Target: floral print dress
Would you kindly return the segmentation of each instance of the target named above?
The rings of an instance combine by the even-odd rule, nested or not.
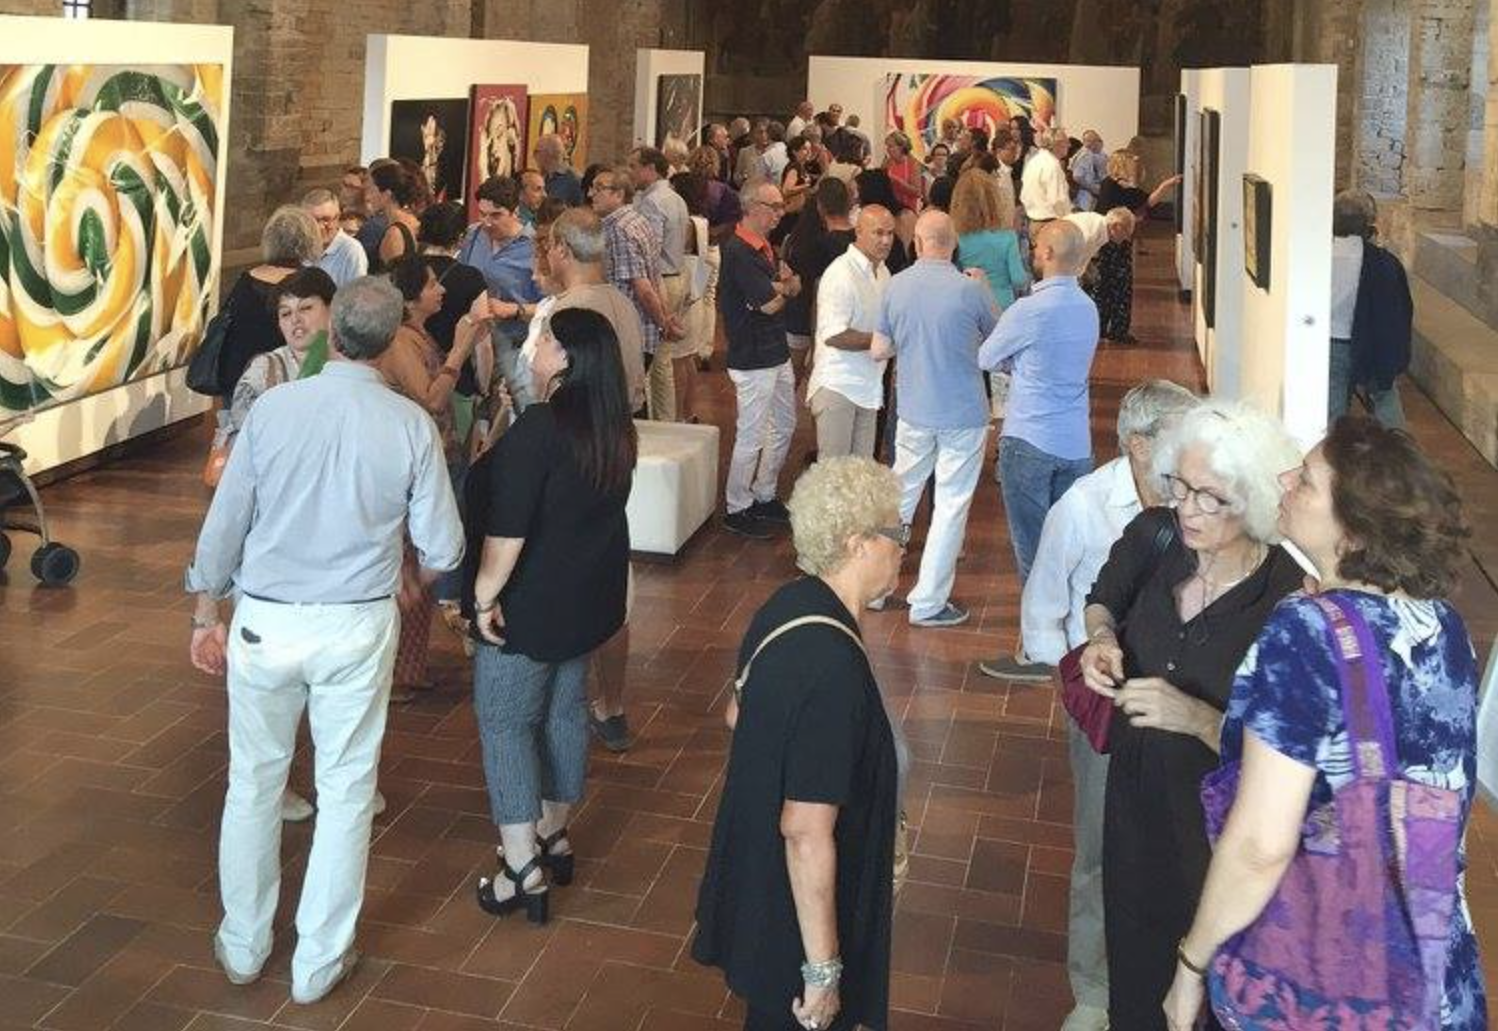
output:
[[[1378,647],[1391,701],[1398,758],[1405,778],[1461,793],[1464,832],[1475,786],[1476,722],[1479,671],[1471,642],[1461,618],[1447,602],[1338,590],[1337,598],[1353,604],[1366,622]],[[1317,770],[1311,805],[1322,805],[1354,776],[1335,658],[1330,647],[1325,616],[1310,598],[1296,594],[1278,605],[1237,673],[1222,733],[1222,761],[1240,761],[1245,727],[1276,752]],[[1475,936],[1466,900],[1463,874],[1458,881],[1458,899],[1451,928],[1440,1025],[1444,1031],[1476,1031],[1487,1027],[1485,995]]]

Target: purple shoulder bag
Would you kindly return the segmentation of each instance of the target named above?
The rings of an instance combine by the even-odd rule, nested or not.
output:
[[[1356,776],[1323,805],[1310,809],[1302,831],[1302,845],[1264,911],[1249,928],[1225,942],[1209,965],[1208,988],[1214,1012],[1225,1027],[1239,1031],[1366,1029],[1409,1031],[1438,1028],[1450,930],[1456,900],[1461,824],[1461,794],[1404,779],[1399,769],[1388,689],[1371,632],[1356,608],[1324,595],[1314,599],[1327,618]],[[1204,778],[1201,790],[1209,834],[1216,843],[1236,794],[1239,766],[1231,762]]]

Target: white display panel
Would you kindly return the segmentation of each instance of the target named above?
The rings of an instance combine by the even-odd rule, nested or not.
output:
[[[1184,291],[1194,291],[1196,258],[1192,216],[1194,209],[1199,141],[1200,81],[1202,69],[1186,69],[1181,72],[1180,93],[1186,97],[1185,141],[1183,179],[1176,192],[1176,198],[1184,213],[1183,230],[1176,238],[1177,271],[1179,287]],[[1196,338],[1205,363],[1205,341],[1199,334]]]
[[[700,127],[702,120],[702,94],[705,90],[705,55],[699,51],[690,51],[641,48],[637,50],[637,61],[632,141],[637,144],[656,145],[659,79],[660,75],[699,75],[703,81],[698,103],[694,127]]]
[[[1194,256],[1193,320],[1210,392],[1227,397],[1241,397],[1244,353],[1243,320],[1244,294],[1239,282],[1251,289],[1244,272],[1244,245],[1242,179],[1247,168],[1251,102],[1251,72],[1246,68],[1200,70],[1194,110],[1188,94],[1187,124],[1198,126],[1190,139],[1199,145],[1200,111],[1211,108],[1221,116],[1216,172],[1217,180],[1216,255]],[[1208,328],[1204,304],[1207,296],[1201,287],[1206,260],[1216,261],[1216,283],[1213,326]],[[1185,237],[1191,237],[1193,209],[1188,206]],[[1191,169],[1194,174],[1196,158],[1193,154]]]
[[[843,105],[845,114],[859,114],[862,129],[872,137],[881,136],[885,128],[882,105],[886,74],[895,73],[974,75],[986,77],[1053,78],[1058,80],[1057,112],[1061,124],[1077,137],[1088,128],[1100,132],[1109,150],[1125,147],[1139,131],[1140,69],[1127,67],[820,56],[809,57],[808,97],[820,111],[835,102]]]
[[[589,48],[585,45],[372,34],[367,38],[361,159],[365,164],[388,153],[391,103],[397,100],[468,98],[472,85],[524,83],[531,94],[587,93]]]
[[[1251,106],[1247,169],[1269,181],[1272,193],[1270,289],[1261,290],[1239,269],[1221,285],[1240,289],[1244,300],[1241,393],[1282,418],[1288,430],[1307,448],[1324,434],[1327,412],[1336,93],[1336,65],[1269,65],[1251,69]]]
[[[214,176],[215,214],[210,246],[214,268],[221,264],[224,199],[230,148],[229,97],[232,89],[233,30],[226,26],[133,23],[102,20],[64,21],[56,18],[0,16],[0,64],[133,65],[217,65],[222,67],[222,108],[215,123],[220,145]],[[35,474],[95,453],[110,446],[205,412],[211,400],[186,390],[184,368],[177,368],[37,410],[34,420],[11,431],[6,438],[28,451],[27,470]],[[208,296],[216,296],[217,284],[207,284]]]

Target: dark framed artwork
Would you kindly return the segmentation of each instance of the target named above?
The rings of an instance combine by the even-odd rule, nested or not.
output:
[[[1252,281],[1262,289],[1268,290],[1270,285],[1272,226],[1272,187],[1268,181],[1252,173],[1244,173],[1243,180],[1245,270]]]
[[[676,142],[690,148],[695,142],[694,136],[700,123],[702,75],[685,74],[659,75],[658,82],[656,132],[655,146],[662,149],[669,143]]]
[[[468,159],[469,101],[464,99],[399,100],[391,103],[390,142],[390,157],[415,161],[421,168],[436,201],[462,201],[464,196],[465,168]]]
[[[1198,222],[1197,257],[1203,268],[1203,307],[1207,328],[1215,328],[1215,304],[1216,296],[1219,193],[1219,163],[1221,124],[1221,113],[1213,109],[1204,109],[1201,114],[1200,151],[1199,157],[1197,203]]]
[[[1175,164],[1174,168],[1175,174],[1184,176],[1186,169],[1186,137],[1188,110],[1187,97],[1183,94],[1178,93],[1175,98],[1174,123]],[[1177,233],[1183,233],[1185,226],[1185,211],[1183,201],[1183,190],[1177,189],[1174,202],[1174,226]]]

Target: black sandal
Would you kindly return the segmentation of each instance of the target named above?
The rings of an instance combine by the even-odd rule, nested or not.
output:
[[[567,828],[565,827],[543,838],[539,833],[536,837],[538,856],[542,866],[548,871],[550,882],[558,886],[568,886],[574,880],[574,856],[570,851],[564,854],[553,854],[551,850],[561,840],[569,840]]]
[[[499,872],[514,884],[515,892],[512,896],[503,900],[496,898],[493,888],[493,881],[482,877],[477,884],[477,901],[483,910],[493,916],[502,917],[524,906],[529,923],[543,925],[547,923],[549,914],[549,896],[544,879],[538,890],[529,891],[523,886],[530,874],[540,868],[540,855],[534,857],[518,872],[512,870],[507,862],[501,862]]]

